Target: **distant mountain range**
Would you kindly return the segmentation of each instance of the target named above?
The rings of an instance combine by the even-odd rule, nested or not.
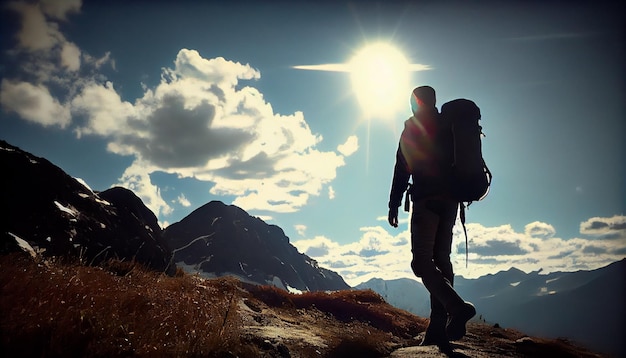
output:
[[[252,217],[240,208],[215,201],[201,207],[179,222],[171,225],[165,230],[161,229],[155,216],[132,191],[118,187],[99,192],[93,191],[44,158],[37,157],[5,142],[0,140],[0,162],[3,168],[3,184],[0,188],[0,207],[5,214],[0,217],[0,254],[26,249],[39,255],[62,257],[80,261],[86,264],[97,264],[111,258],[137,261],[155,270],[173,274],[179,262],[182,268],[210,277],[232,275],[249,282],[260,284],[271,284],[283,288],[304,291],[349,289],[349,287],[337,273],[320,267],[309,256],[299,253],[279,227],[267,224],[260,219]]]
[[[626,334],[625,290],[626,286],[626,258],[598,270],[542,274],[538,272],[525,273],[515,268],[474,279],[466,279],[459,276],[455,277],[455,288],[463,298],[474,303],[477,309],[477,318],[493,324],[497,323],[503,327],[514,328],[529,334],[553,338],[566,337],[596,350],[623,356],[626,352],[624,338]],[[358,289],[371,289],[385,298],[390,304],[427,318],[430,312],[429,295],[422,283],[415,280],[407,279],[388,280],[373,279],[354,287]]]

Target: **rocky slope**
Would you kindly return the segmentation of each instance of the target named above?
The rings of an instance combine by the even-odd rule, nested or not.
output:
[[[4,213],[0,222],[0,252],[4,253],[18,250],[17,241],[34,248],[45,255],[72,258],[91,264],[96,264],[110,258],[135,260],[156,270],[173,273],[175,267],[168,267],[171,251],[161,238],[161,231],[154,216],[130,190],[115,188],[97,194],[44,158],[37,157],[0,140],[0,161],[3,167],[3,184],[0,188],[0,206]]]

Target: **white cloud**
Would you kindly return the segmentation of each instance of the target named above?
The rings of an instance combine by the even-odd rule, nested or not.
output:
[[[56,45],[65,40],[64,36],[60,32],[56,23],[48,22],[40,6],[36,4],[32,4],[21,2],[14,2],[9,4],[9,8],[19,13],[22,18],[22,27],[17,36],[20,47],[31,51],[36,50],[50,50]]]
[[[525,233],[527,236],[539,238],[549,238],[553,237],[556,233],[556,231],[552,225],[545,223],[537,221],[530,223],[525,226]]]
[[[335,191],[333,187],[331,186],[329,186],[328,189],[328,195],[329,199],[333,200],[335,197]]]
[[[469,260],[467,269],[465,265],[465,239],[459,222],[453,230],[454,238],[451,257],[456,273],[469,278],[473,278],[515,267],[528,272],[541,269],[545,272],[585,270],[598,268],[626,257],[626,240],[573,238],[565,239],[554,237],[555,233],[551,225],[539,222],[527,224],[524,234],[517,232],[509,225],[487,227],[473,223],[467,224],[469,240]],[[415,278],[410,268],[411,255],[410,234],[408,229],[393,236],[385,227],[376,226],[361,228],[362,236],[358,242],[341,244],[325,237],[294,241],[293,245],[317,261],[319,265],[337,271],[352,286],[375,277],[386,279],[392,279],[404,277]],[[623,235],[626,231],[622,224],[624,219],[615,218],[593,218],[586,222],[611,222]]]
[[[299,235],[304,236],[306,232],[307,228],[307,226],[302,224],[295,224],[294,227],[296,231]]]
[[[80,68],[80,61],[81,52],[79,48],[73,43],[69,42],[65,42],[62,47],[61,54],[60,53],[61,59],[61,65],[65,67],[70,71],[78,71]]]
[[[310,256],[314,258],[317,257],[323,257],[329,255],[332,251],[337,250],[340,246],[338,243],[334,242],[329,239],[322,236],[318,236],[312,239],[306,239],[295,241],[292,243],[300,252]]]
[[[597,217],[590,218],[580,224],[580,233],[584,235],[588,235],[596,237],[601,237],[605,238],[626,240],[626,216],[622,215],[617,215],[609,218]]]
[[[566,239],[555,237],[556,232],[550,224],[536,222],[526,225],[524,233],[515,232],[509,224],[496,227],[485,227],[479,224],[468,224],[469,246],[469,268],[465,269],[465,244],[461,229],[455,226],[455,248],[453,248],[457,273],[470,277],[474,277],[507,269],[511,267],[516,267],[527,272],[542,269],[546,272],[594,269],[626,257],[626,240],[571,238]],[[625,238],[626,229],[622,228],[622,234]]]
[[[39,2],[11,1],[6,7],[9,11],[13,11],[21,21],[21,27],[15,35],[17,42],[16,47],[6,53],[15,57],[18,68],[7,71],[19,78],[25,77],[31,79],[30,83],[36,86],[43,85],[47,87],[53,85],[55,89],[54,95],[57,99],[62,98],[61,102],[65,102],[94,77],[102,76],[97,73],[92,73],[86,77],[80,77],[81,66],[85,63],[88,67],[98,69],[103,63],[114,62],[107,55],[97,60],[80,49],[75,43],[68,41],[61,31],[58,22],[66,19],[67,14],[80,11],[81,2],[74,0],[44,0]],[[88,71],[81,71],[84,75]]]
[[[46,15],[61,20],[66,20],[66,16],[71,13],[75,13],[79,12],[82,4],[82,0],[40,0],[40,4],[43,11]]]
[[[368,279],[376,277],[387,279],[402,277],[414,277],[410,267],[411,254],[409,240],[406,232],[401,232],[395,237],[381,227],[373,227],[361,228],[362,236],[358,242],[341,245],[325,237],[319,236],[309,239],[294,241],[293,245],[301,251],[315,259],[321,266],[338,272],[351,285],[355,285]]]
[[[104,64],[111,63],[112,68],[115,69],[115,63],[113,59],[111,58],[111,54],[110,52],[106,52],[102,57],[98,58],[92,56],[86,53],[82,53],[82,56],[85,62],[91,65],[96,69],[100,69]]]
[[[16,51],[27,56],[21,58],[21,66],[20,70],[36,77],[39,82],[52,81],[68,84],[76,82],[76,77],[67,78],[68,73],[63,71],[75,72],[80,69],[81,61],[81,51],[77,45],[67,40],[60,30],[59,24],[53,20],[65,20],[67,14],[80,11],[81,2],[73,0],[43,0],[38,3],[14,2],[9,3],[8,9],[15,11],[22,19],[21,28],[17,34],[18,45]]]
[[[190,207],[191,205],[190,201],[188,200],[184,194],[180,194],[177,198],[177,202],[184,207]]]
[[[351,135],[346,141],[346,142],[338,146],[337,149],[341,154],[347,157],[353,154],[358,150],[359,146],[358,141],[358,137],[354,135]]]
[[[0,88],[0,103],[5,110],[15,112],[26,120],[40,124],[44,126],[58,126],[64,129],[71,121],[71,117],[69,108],[61,103],[51,95],[48,89],[42,85],[34,85],[27,82],[14,82],[3,78]]]
[[[331,151],[320,151],[316,147],[323,137],[312,132],[301,111],[286,115],[276,114],[256,88],[242,85],[241,80],[258,80],[261,74],[249,65],[227,60],[223,58],[205,59],[195,50],[181,49],[176,57],[173,68],[163,69],[161,82],[154,88],[144,87],[144,94],[132,103],[122,99],[111,81],[99,82],[96,76],[81,79],[81,85],[67,90],[72,96],[67,105],[63,106],[48,92],[43,76],[40,84],[3,82],[3,106],[27,119],[46,125],[56,124],[65,127],[74,119],[73,129],[79,138],[85,135],[93,135],[107,138],[107,150],[116,154],[135,157],[135,161],[120,179],[119,184],[139,188],[138,194],[155,213],[169,213],[171,209],[160,196],[160,191],[148,178],[153,171],[161,171],[212,183],[211,194],[235,196],[234,204],[251,211],[293,212],[305,205],[311,196],[317,196],[337,176],[337,168],[345,164],[343,154]],[[63,52],[67,73],[80,68],[80,49],[63,39],[68,50]],[[81,55],[87,65],[97,68],[109,60],[108,52],[102,59],[95,59],[87,54]],[[348,154],[357,145],[355,137],[346,141],[343,152]],[[26,104],[13,99],[17,95],[30,101]]]
[[[142,199],[145,205],[151,209],[158,218],[162,214],[166,215],[171,213],[172,209],[162,197],[159,188],[153,184],[150,177],[150,173],[154,172],[156,168],[153,167],[140,161],[135,161],[132,165],[125,170],[117,185],[122,186],[129,189]]]
[[[84,124],[73,129],[79,136],[92,134],[102,136],[114,136],[132,131],[128,123],[128,119],[139,115],[135,107],[130,103],[122,100],[118,93],[115,90],[111,82],[107,82],[102,85],[93,82],[82,90],[80,94],[73,98],[71,104],[74,114],[85,115],[86,119]],[[125,155],[129,155],[134,152],[116,142],[109,142],[109,150],[115,153]]]

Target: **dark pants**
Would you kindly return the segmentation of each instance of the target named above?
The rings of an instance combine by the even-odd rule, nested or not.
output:
[[[452,240],[452,231],[456,218],[458,203],[447,199],[429,198],[413,202],[413,211],[411,221],[411,239],[413,256],[411,266],[415,275],[421,278],[424,285],[431,294],[431,324],[446,324],[448,314],[464,302],[452,287],[454,275],[453,269],[450,259]]]

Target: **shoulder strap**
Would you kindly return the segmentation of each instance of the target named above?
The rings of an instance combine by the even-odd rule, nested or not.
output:
[[[465,213],[466,204],[462,202],[460,204],[460,218],[462,226],[464,231],[466,244],[466,269],[468,266],[468,237],[466,228],[465,223],[466,218]],[[469,202],[468,205],[469,207]]]
[[[409,181],[407,188],[405,196],[404,209],[405,212],[409,212],[410,210],[410,194],[412,187],[412,185]]]

